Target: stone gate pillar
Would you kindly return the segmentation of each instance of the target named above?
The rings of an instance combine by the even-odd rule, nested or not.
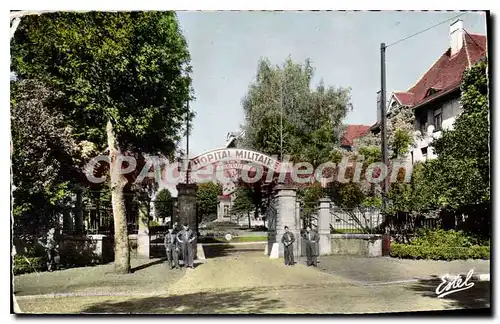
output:
[[[148,203],[142,200],[139,207],[138,224],[137,247],[137,256],[144,258],[150,258],[150,246],[149,223],[149,212]]]
[[[197,231],[198,225],[196,211],[196,196],[198,188],[196,184],[185,184],[181,183],[176,186],[178,193],[177,203],[178,211],[178,215],[179,225],[187,223],[193,231]]]
[[[330,223],[331,219],[330,208],[331,200],[328,198],[322,198],[319,200],[318,223],[318,233],[320,237],[319,246],[319,255],[326,255],[331,254],[331,246]]]
[[[194,232],[196,237],[193,244],[194,259],[205,259],[202,245],[198,243],[197,239],[198,233],[198,222],[196,208],[196,197],[198,186],[195,184],[189,184],[179,183],[176,187],[178,191],[177,203],[179,226],[181,226],[186,222]]]
[[[278,258],[284,256],[284,248],[281,243],[281,239],[285,231],[283,226],[288,226],[290,231],[294,234],[297,239],[301,230],[297,227],[296,198],[296,188],[288,185],[281,185],[277,187],[278,192],[276,197],[277,201],[276,230],[276,237],[270,254],[270,258]]]
[[[296,226],[296,232],[298,233],[294,233],[296,240],[296,247],[295,249],[296,253],[295,257],[297,258],[301,256],[302,254],[302,238],[300,237],[300,233],[302,228],[302,224],[301,220],[300,215],[301,202],[298,200],[296,200],[296,210],[295,208],[296,214],[295,222]],[[298,262],[298,261],[299,260],[295,261]]]

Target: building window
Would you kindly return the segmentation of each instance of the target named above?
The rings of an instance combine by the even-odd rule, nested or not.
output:
[[[426,134],[427,130],[427,117],[428,116],[424,115],[420,117],[419,122],[419,129],[422,135]]]
[[[228,205],[224,205],[224,217],[229,217],[229,207]]]
[[[414,154],[412,150],[411,155],[411,163],[414,164]]]
[[[428,149],[426,146],[425,148],[421,148],[422,156],[425,158],[427,158],[427,153]]]
[[[441,130],[442,120],[442,110],[441,108],[434,110],[434,130],[437,131]]]

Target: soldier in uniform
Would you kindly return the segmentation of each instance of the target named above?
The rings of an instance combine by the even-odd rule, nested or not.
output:
[[[295,238],[293,234],[289,230],[288,226],[284,226],[285,232],[282,237],[281,242],[283,243],[284,247],[284,259],[285,265],[289,265],[292,266],[296,263],[294,262],[293,245],[294,241],[295,243]]]
[[[179,261],[178,257],[179,249],[177,242],[176,234],[173,232],[174,230],[173,228],[169,228],[167,233],[165,234],[164,243],[166,251],[167,259],[171,269],[175,268],[179,268]]]
[[[316,251],[317,249],[316,245],[319,241],[319,236],[316,232],[311,230],[310,226],[306,226],[306,230],[303,234],[303,239],[305,240],[306,244],[306,246],[307,266],[317,266],[317,255]]]
[[[55,237],[55,228],[50,228],[46,236],[46,240],[44,244],[40,239],[39,242],[45,249],[47,254],[47,268],[49,272],[52,272],[54,268],[56,268],[59,259],[58,252],[59,245],[57,244],[54,235]]]
[[[195,240],[195,236],[194,232],[190,229],[188,224],[184,224],[182,230],[178,232],[177,236],[177,240],[179,243],[182,250],[182,254],[185,267],[194,268],[194,259],[193,246],[192,242]]]

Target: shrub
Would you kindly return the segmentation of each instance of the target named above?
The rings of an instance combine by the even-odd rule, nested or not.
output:
[[[444,246],[417,245],[409,244],[398,244],[393,243],[391,246],[391,256],[393,257],[417,259],[448,260],[482,259],[490,259],[490,246],[481,246],[475,245],[468,247]]]
[[[401,244],[393,243],[391,246],[391,256],[402,258],[422,259],[445,260],[468,259],[489,259],[490,249],[489,244],[485,245],[486,242],[480,240],[461,231],[437,229],[420,229],[417,233],[416,237],[412,240],[410,244]]]
[[[462,231],[447,230],[439,229],[420,229],[417,233],[416,237],[411,241],[411,245],[425,246],[438,247],[470,247],[478,243],[477,239],[473,238]]]
[[[46,266],[45,262],[43,257],[27,257],[20,255],[15,255],[14,259],[13,270],[13,275],[17,275],[25,273],[30,273],[36,271],[40,272],[45,270]]]

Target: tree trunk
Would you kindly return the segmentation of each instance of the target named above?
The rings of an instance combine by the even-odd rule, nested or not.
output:
[[[251,228],[251,220],[250,213],[251,215],[250,211],[247,212],[248,216],[248,224],[250,230]]]
[[[110,161],[111,193],[114,224],[114,251],[115,253],[114,268],[115,273],[120,273],[122,274],[130,272],[130,256],[128,236],[127,225],[126,211],[123,191],[127,181],[123,174],[120,174],[121,162],[118,158],[120,154],[116,141],[112,123],[108,120],[107,127],[107,136]]]

